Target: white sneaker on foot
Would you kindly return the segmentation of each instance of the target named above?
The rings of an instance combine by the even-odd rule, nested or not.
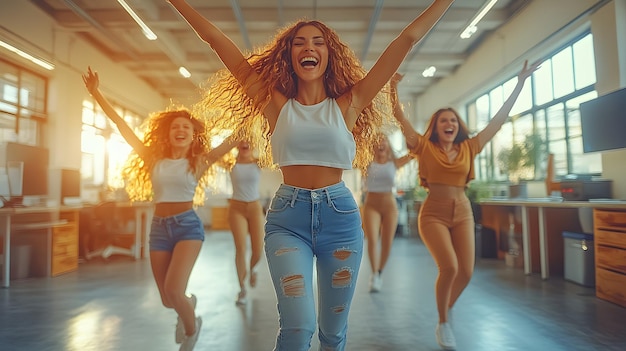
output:
[[[184,325],[180,317],[177,317],[177,322],[175,334],[175,340],[177,344],[180,344],[183,340],[185,336]],[[191,294],[190,298],[189,298],[194,309],[195,310],[197,303],[197,297],[193,294]]]
[[[242,290],[238,295],[236,302],[236,305],[240,305],[238,306],[244,305],[247,303],[247,299],[246,295],[247,295],[245,290]]]
[[[378,292],[381,290],[382,286],[382,278],[379,273],[378,273],[371,275],[370,286],[370,292],[373,293]]]
[[[441,323],[437,325],[436,331],[436,335],[437,341],[440,347],[444,350],[456,350],[456,343],[454,335],[450,324],[446,322],[447,323]]]
[[[197,341],[201,328],[202,323],[202,319],[199,315],[197,318],[196,316],[195,326],[195,330],[194,334],[189,336],[185,336],[181,344],[179,351],[192,351]]]

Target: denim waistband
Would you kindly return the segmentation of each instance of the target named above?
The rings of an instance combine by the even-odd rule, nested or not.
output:
[[[153,215],[153,221],[158,223],[161,224],[164,222],[173,222],[177,223],[179,222],[186,217],[190,215],[195,215],[195,211],[194,209],[190,209],[172,216],[162,217],[158,217],[160,216]]]
[[[346,196],[352,196],[351,191],[346,186],[344,181],[325,187],[316,189],[308,189],[296,187],[284,184],[281,184],[275,195],[279,196],[291,198],[292,206],[294,201],[316,202],[329,201],[335,198]]]

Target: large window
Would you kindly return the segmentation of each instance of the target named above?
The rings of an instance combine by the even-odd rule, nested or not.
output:
[[[485,180],[507,180],[508,173],[500,169],[496,161],[499,153],[522,143],[528,136],[535,135],[545,142],[545,153],[537,158],[532,172],[524,177],[542,179],[545,175],[545,165],[548,153],[554,154],[555,175],[560,176],[568,174],[601,174],[601,158],[599,154],[583,154],[582,148],[581,125],[579,107],[581,103],[594,99],[597,95],[594,86],[596,81],[592,34],[586,33],[555,52],[543,62],[541,66],[526,83],[510,114],[510,118],[477,159],[476,166],[477,178]],[[479,131],[484,127],[501,106],[517,82],[516,76],[504,83],[493,88],[467,105],[468,124],[472,130]]]
[[[44,143],[42,130],[47,118],[47,90],[48,82],[46,78],[26,69],[0,59],[0,142],[14,142],[41,147]]]
[[[81,170],[83,181],[87,185],[113,189],[119,189],[124,187],[124,183],[121,177],[121,171],[132,149],[122,137],[116,126],[112,124],[97,104],[91,100],[83,100],[81,148],[82,155]],[[142,119],[137,115],[116,105],[115,110],[139,136],[139,129]]]

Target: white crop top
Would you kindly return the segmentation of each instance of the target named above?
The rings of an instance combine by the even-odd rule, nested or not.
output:
[[[189,171],[189,161],[185,158],[179,159],[164,159],[157,162],[154,167],[151,176],[154,194],[154,199],[155,203],[166,202],[184,202],[193,201],[193,199],[198,182],[194,175]]]
[[[347,127],[340,109],[335,100],[328,98],[318,104],[310,105],[303,105],[294,99],[289,99],[280,111],[274,131],[271,137],[273,159],[280,167],[294,165],[311,165],[345,169],[352,169],[352,165],[356,152],[356,147],[353,135]]]
[[[366,191],[380,193],[393,191],[395,181],[396,167],[394,161],[390,161],[383,164],[372,161],[368,167],[368,171],[366,179]]]
[[[259,186],[261,170],[256,163],[236,163],[231,170],[230,174],[233,191],[232,199],[240,201],[250,202],[260,199]]]

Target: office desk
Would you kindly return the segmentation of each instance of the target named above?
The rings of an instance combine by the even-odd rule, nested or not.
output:
[[[548,254],[548,240],[546,234],[546,227],[545,208],[573,209],[583,208],[604,209],[626,209],[626,201],[591,202],[585,201],[554,201],[539,199],[509,199],[507,200],[484,200],[479,203],[482,205],[512,207],[521,207],[522,237],[522,243],[524,259],[524,272],[528,275],[532,273],[530,234],[530,228],[531,224],[529,221],[528,208],[537,208],[538,213],[537,220],[538,224],[539,242],[540,270],[542,279],[549,279]]]
[[[127,210],[134,210],[135,228],[134,232],[135,236],[135,244],[133,247],[133,253],[132,255],[134,259],[140,259],[148,256],[148,242],[150,229],[153,213],[153,204],[150,202],[116,202],[116,209]]]
[[[63,236],[75,237],[75,255],[71,252],[61,252],[62,258],[69,258],[73,261],[75,257],[75,265],[77,268],[78,260],[78,213],[82,207],[59,206],[61,207],[33,207],[0,208],[0,220],[4,222],[2,233],[4,237],[3,260],[3,274],[2,287],[8,288],[10,284],[11,240],[12,234],[36,230],[46,230],[46,275],[56,275],[58,265],[64,262],[54,260],[53,249],[54,245],[53,240],[53,229],[59,227],[64,228],[71,224],[70,232],[64,231]],[[61,246],[65,249],[68,245],[72,248],[72,243],[69,243],[65,239]],[[60,268],[58,272],[67,271],[69,268]],[[74,266],[72,262],[70,269]]]

